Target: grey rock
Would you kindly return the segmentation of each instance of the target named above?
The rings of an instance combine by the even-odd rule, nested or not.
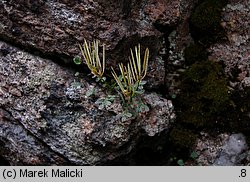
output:
[[[39,51],[43,54],[57,56],[61,58],[58,62],[65,61],[63,62],[70,63],[73,57],[80,54],[78,43],[82,43],[84,38],[88,40],[99,39],[102,43],[106,45],[107,53],[107,64],[116,67],[117,63],[128,61],[128,56],[131,54],[129,49],[140,43],[144,49],[149,46],[150,52],[150,64],[152,68],[154,65],[161,66],[158,70],[150,69],[149,72],[150,80],[151,84],[155,86],[162,85],[164,80],[164,64],[159,64],[155,58],[161,46],[159,39],[163,37],[163,33],[158,30],[154,25],[170,27],[175,25],[180,18],[180,0],[164,1],[157,1],[153,0],[147,1],[125,0],[118,1],[114,0],[91,0],[75,1],[59,0],[35,1],[17,0],[15,1],[0,1],[0,38],[21,45],[26,48],[31,48]]]
[[[241,161],[247,157],[247,153],[248,147],[246,143],[245,137],[241,134],[232,134],[223,146],[218,158],[215,160],[214,165],[219,166],[226,166],[239,165]]]
[[[76,77],[74,72],[56,64],[53,61],[35,56],[0,41],[0,51],[1,55],[0,64],[0,143],[1,141],[0,154],[12,165],[100,165],[113,160],[130,152],[136,144],[140,137],[147,135],[151,136],[159,134],[164,130],[168,130],[175,119],[174,109],[170,100],[165,99],[154,93],[143,95],[145,103],[150,109],[135,116],[122,120],[120,116],[124,111],[121,105],[121,100],[118,95],[110,107],[99,109],[95,103],[95,99],[108,97],[104,89],[94,82],[87,82],[84,75],[80,77]],[[85,96],[88,90],[95,88],[95,97],[96,98]]]
[[[249,88],[248,79],[250,72],[250,28],[249,30],[250,24],[250,15],[249,10],[250,2],[242,0],[236,1],[231,0],[224,9],[222,13],[222,21],[221,23],[227,35],[228,41],[222,43],[218,43],[211,46],[208,50],[211,54],[210,59],[218,62],[222,62],[225,66],[225,72],[230,80],[234,83],[230,85],[235,89],[239,89],[242,90],[248,86]],[[237,74],[234,74],[235,70],[237,70]]]
[[[164,99],[153,93],[151,94],[145,95],[144,99],[145,99],[147,103],[149,103],[151,108],[154,108],[146,118],[144,117],[142,124],[142,127],[149,136],[153,136],[160,133],[167,128],[171,128],[170,127],[175,118],[175,114],[173,111],[174,108],[172,103],[170,100],[166,101],[166,99]],[[171,113],[173,114],[168,114]]]

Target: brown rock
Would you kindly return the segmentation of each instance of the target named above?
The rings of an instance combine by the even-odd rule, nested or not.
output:
[[[38,57],[22,51],[0,41],[0,52],[6,52],[1,56],[0,63],[0,73],[1,77],[0,88],[0,156],[4,157],[11,165],[91,165],[104,164],[130,152],[142,136],[147,135],[151,136],[159,134],[170,127],[175,118],[172,102],[161,97],[154,93],[144,95],[145,104],[151,109],[143,112],[143,117],[132,116],[123,118],[125,110],[121,104],[122,102],[118,95],[115,95],[115,101],[108,107],[100,107],[96,101],[98,98],[107,98],[108,96],[105,90],[94,83],[87,82],[86,76],[74,77],[75,73],[60,66],[49,60]],[[87,96],[87,91],[94,88],[96,93],[94,97]],[[154,124],[150,121],[154,119]]]
[[[180,17],[180,1],[175,1],[157,0],[150,0],[148,4],[146,5],[145,10],[145,14],[147,14],[152,22],[159,23],[157,24],[171,26],[175,25],[178,21]]]
[[[54,0],[40,1],[20,0],[18,1],[2,1],[0,4],[0,38],[10,41],[28,48],[34,48],[45,54],[63,57],[64,62],[72,62],[72,58],[80,53],[77,44],[85,38],[89,40],[98,39],[107,46],[107,61],[108,65],[116,66],[118,62],[126,62],[130,53],[128,49],[140,43],[144,49],[149,46],[150,52],[150,64],[154,65],[157,60],[155,58],[161,46],[158,40],[163,34],[154,27],[155,24],[173,27],[177,22],[180,16],[180,0],[166,1],[156,1],[152,0],[148,1],[124,0],[121,1],[111,0],[106,1],[102,0],[92,0],[74,1],[62,0],[58,1]],[[151,74],[156,76],[156,81],[153,80],[154,85],[160,85],[164,76],[164,72]],[[161,80],[160,84],[157,80]]]
[[[227,35],[228,41],[223,43],[219,43],[212,45],[209,49],[210,54],[210,59],[218,62],[222,62],[225,66],[225,71],[232,84],[230,85],[237,89],[242,89],[245,87],[249,87],[250,85],[244,81],[249,79],[250,71],[250,29],[249,31],[250,24],[249,1],[240,0],[236,2],[232,1],[226,6],[222,14],[222,22]],[[235,75],[235,71],[238,73]]]

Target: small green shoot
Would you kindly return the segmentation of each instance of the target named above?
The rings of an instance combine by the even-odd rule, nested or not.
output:
[[[102,110],[103,109],[107,109],[112,103],[115,99],[116,96],[114,95],[108,95],[108,96],[104,98],[100,98],[96,100],[95,104],[98,105],[98,109]]]
[[[76,89],[81,87],[83,85],[79,82],[75,81],[71,83],[71,86]]]
[[[79,57],[81,56],[76,56],[76,58],[75,56],[73,60],[76,65],[80,65],[82,62],[81,58]]]
[[[87,89],[86,95],[87,97],[91,97],[96,95],[96,89],[94,87],[90,88],[88,91]]]
[[[190,155],[191,158],[193,159],[197,159],[199,155],[198,154],[197,152],[193,151]]]
[[[180,166],[184,166],[185,164],[183,160],[181,159],[180,158],[177,162],[178,165]]]
[[[114,69],[111,66],[111,73],[114,79],[109,82],[106,81],[106,77],[104,77],[105,65],[105,47],[103,44],[102,53],[102,59],[100,58],[99,53],[99,41],[95,40],[92,42],[88,42],[84,38],[84,43],[79,45],[80,50],[85,62],[94,78],[96,78],[96,81],[102,83],[103,87],[108,89],[108,94],[113,94],[113,91],[116,90],[122,99],[123,107],[125,110],[122,114],[122,119],[123,121],[130,117],[138,115],[138,113],[143,113],[149,111],[149,107],[143,103],[142,99],[137,96],[144,93],[143,86],[147,83],[143,80],[147,73],[149,53],[148,47],[145,51],[143,60],[141,60],[141,52],[140,44],[135,47],[134,51],[130,48],[130,54],[129,61],[126,66],[121,63],[118,66],[120,71],[120,75],[117,75]],[[107,109],[111,105],[114,100],[116,96],[112,95],[108,95],[107,97],[97,99],[95,103],[99,109]],[[89,97],[96,96],[96,88],[91,88],[86,92],[86,96]],[[73,60],[75,64],[80,65],[82,61],[80,56],[76,56]],[[78,72],[75,76],[79,76]]]
[[[122,113],[121,114],[121,121],[123,122],[127,120],[132,117],[133,117],[133,114],[129,112],[125,111]]]

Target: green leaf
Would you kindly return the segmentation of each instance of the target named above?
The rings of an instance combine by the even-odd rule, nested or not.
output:
[[[127,119],[132,117],[133,116],[132,113],[127,112],[123,112],[122,115],[121,121],[122,119],[122,121],[126,121]]]
[[[97,104],[99,109],[103,109],[111,105],[112,105],[112,103],[114,100],[116,96],[114,95],[108,95],[108,96],[104,98],[100,98],[96,100],[95,104]]]
[[[90,89],[86,92],[86,96],[89,97],[93,95],[95,95],[95,91],[96,93],[95,88],[92,88]]]
[[[108,99],[106,102],[105,100],[105,106],[109,106],[113,103],[112,102],[111,103]]]
[[[96,76],[96,82],[99,82],[101,80],[98,76],[97,78],[96,75],[93,75],[92,78],[95,78]]]
[[[78,65],[80,65],[82,62],[81,58],[79,57],[81,56],[77,56],[73,58],[74,63]]]
[[[80,73],[78,71],[77,73],[76,71],[75,76],[78,77]]]
[[[173,94],[171,97],[174,99],[177,97],[176,94]]]
[[[132,113],[127,112],[126,115],[128,118],[132,117],[133,116]]]
[[[137,94],[141,94],[140,95],[144,93],[146,91],[142,90],[138,90],[134,92]]]
[[[178,165],[180,166],[184,166],[185,165],[183,160],[181,159],[180,158],[177,162]]]
[[[105,82],[106,81],[106,77],[102,77],[101,80],[101,82]]]
[[[71,86],[75,88],[81,87],[82,84],[79,82],[75,82],[75,81],[71,83]]]
[[[144,81],[140,81],[139,85],[143,86],[144,85],[148,82],[146,81],[142,80]]]
[[[104,98],[100,98],[96,100],[95,103],[95,104],[99,105],[103,103],[105,99]]]
[[[142,106],[141,104],[140,111],[141,112],[148,112],[149,111],[149,107],[147,105],[143,104]]]
[[[194,159],[198,158],[198,153],[194,151],[190,154],[190,156],[193,160]]]
[[[107,98],[107,100],[112,101],[110,102],[114,101],[116,96],[114,95],[108,95]]]

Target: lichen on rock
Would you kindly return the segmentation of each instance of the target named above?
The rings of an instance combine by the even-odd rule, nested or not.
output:
[[[131,117],[126,120],[122,120],[120,116],[122,107],[120,98],[115,96],[114,106],[100,109],[95,103],[97,98],[108,96],[104,89],[97,84],[88,82],[82,78],[75,77],[74,72],[70,70],[65,69],[49,60],[35,56],[11,46],[3,42],[0,42],[1,57],[0,72],[1,83],[0,85],[1,129],[8,128],[8,135],[4,132],[0,132],[1,137],[4,141],[8,141],[8,145],[3,145],[0,155],[9,160],[10,164],[15,165],[38,165],[45,164],[41,154],[48,150],[50,151],[47,157],[51,164],[62,165],[62,164],[93,165],[102,164],[115,159],[130,152],[140,136],[147,135],[151,136],[156,135],[169,128],[175,119],[173,106],[170,100],[165,99],[154,93],[149,94],[145,94],[145,100],[151,109],[139,117]],[[94,87],[96,91],[95,97],[90,97],[86,96],[87,91]],[[21,143],[12,149],[3,147],[13,146],[16,142]],[[38,149],[28,155],[31,147]],[[37,159],[32,160],[28,159],[30,155]],[[9,151],[21,151],[14,154]],[[59,160],[52,159],[56,157],[61,159]],[[9,154],[15,155],[9,158]],[[158,114],[159,109],[163,110]],[[14,138],[9,137],[15,134]],[[24,140],[19,134],[24,136]],[[150,122],[154,119],[154,123]]]

